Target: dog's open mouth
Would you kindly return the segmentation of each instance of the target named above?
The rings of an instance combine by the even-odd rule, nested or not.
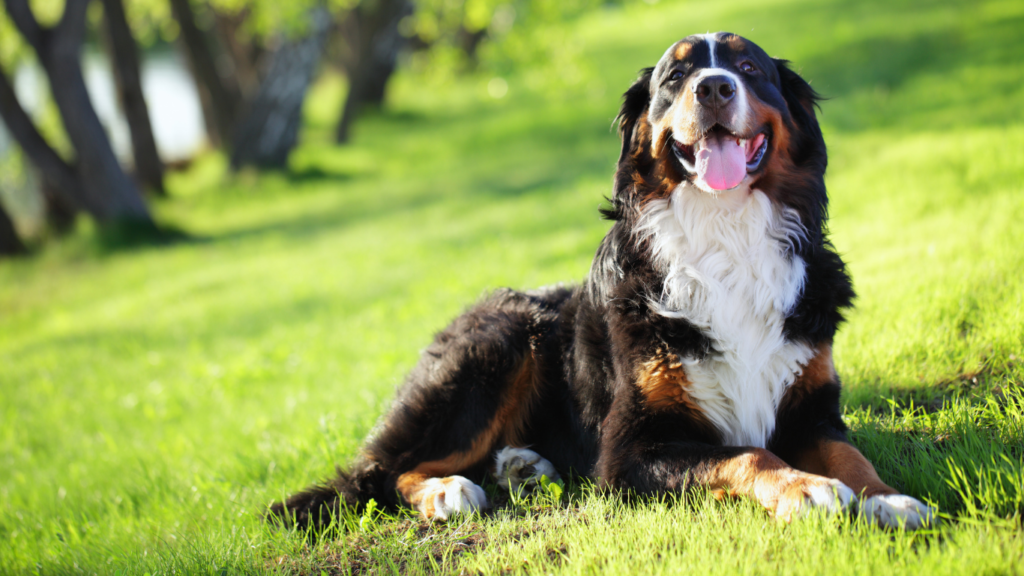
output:
[[[739,185],[748,173],[754,172],[759,168],[768,148],[769,139],[766,129],[749,138],[742,138],[717,124],[699,140],[692,144],[688,145],[676,140],[673,148],[685,170],[695,174],[711,188],[718,191],[732,189]]]

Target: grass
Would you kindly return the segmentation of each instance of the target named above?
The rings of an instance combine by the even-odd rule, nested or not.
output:
[[[288,172],[226,176],[223,158],[211,154],[170,181],[171,198],[154,206],[161,221],[191,234],[193,241],[113,251],[87,228],[31,259],[0,263],[0,571],[7,573],[173,574],[432,572],[590,573],[594,572],[1019,573],[1024,562],[1024,405],[1020,389],[1024,374],[1024,194],[1024,60],[1024,5],[1018,2],[826,1],[775,0],[768,2],[639,4],[604,10],[556,31],[582,53],[579,84],[544,87],[527,70],[509,77],[509,96],[489,100],[484,75],[438,86],[408,73],[397,78],[389,111],[361,122],[351,148],[328,145],[342,83],[326,76],[311,94],[302,143]],[[668,44],[686,33],[735,30],[795,64],[828,99],[820,116],[830,149],[831,231],[854,276],[860,300],[834,345],[853,440],[877,465],[884,481],[942,508],[945,524],[920,534],[881,531],[852,518],[810,518],[782,526],[745,501],[720,503],[701,494],[628,505],[573,484],[561,500],[531,496],[465,522],[427,526],[408,513],[346,517],[348,529],[321,541],[264,526],[259,517],[265,504],[322,477],[351,457],[433,332],[490,288],[529,287],[582,278],[606,226],[595,210],[608,192],[618,145],[609,128],[620,95],[640,67],[652,64]]]

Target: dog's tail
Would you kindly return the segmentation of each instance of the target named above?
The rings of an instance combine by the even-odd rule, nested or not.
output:
[[[315,530],[328,526],[335,517],[344,509],[356,511],[362,509],[372,498],[385,507],[394,497],[386,487],[387,474],[378,464],[362,457],[354,463],[348,470],[336,469],[336,476],[322,483],[313,485],[302,491],[294,494],[282,502],[277,502],[270,506],[267,516],[269,520],[304,529],[311,528]]]

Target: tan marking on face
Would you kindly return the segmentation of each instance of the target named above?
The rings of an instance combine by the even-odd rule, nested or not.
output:
[[[683,42],[677,45],[674,55],[676,60],[682,60],[686,59],[689,55],[692,49],[692,45],[687,42]]]
[[[734,53],[741,54],[747,49],[747,43],[743,38],[737,35],[728,35],[723,40],[725,43]]]
[[[635,125],[634,132],[630,137],[633,139],[632,144],[632,154],[634,158],[641,155],[649,149],[653,155],[652,131],[652,127],[649,121],[649,112],[645,110],[638,119]]]
[[[800,454],[796,461],[796,467],[801,470],[840,480],[859,496],[867,497],[883,494],[895,494],[899,492],[884,483],[878,475],[872,464],[852,445],[844,441],[823,439],[814,446]]]
[[[754,96],[749,101],[758,126],[770,125],[772,134],[770,143],[771,153],[758,178],[750,185],[762,191],[775,202],[786,204],[785,193],[794,186],[801,187],[808,185],[813,176],[802,171],[796,166],[790,154],[792,134],[780,111],[764,103]],[[805,218],[811,215],[801,214]]]
[[[410,505],[417,506],[424,499],[422,483],[431,478],[442,478],[463,472],[478,464],[490,455],[498,444],[514,446],[523,446],[522,436],[530,406],[537,396],[538,386],[535,362],[531,353],[522,363],[520,369],[516,372],[504,393],[499,407],[487,428],[476,437],[468,450],[453,453],[442,459],[420,463],[412,470],[399,476],[396,487]],[[428,518],[433,515],[432,502],[430,513],[421,510]]]
[[[774,516],[788,523],[805,504],[805,499],[813,488],[830,485],[829,478],[804,472],[791,468],[775,455],[764,449],[752,448],[748,452],[706,468],[698,475],[698,481],[710,488],[717,498],[744,496],[753,498]]]
[[[652,156],[659,159],[668,158],[666,152],[675,139],[690,143],[696,142],[699,138],[700,132],[695,111],[696,101],[692,87],[688,84],[680,93],[667,112],[656,122],[651,123],[652,136],[651,152]]]

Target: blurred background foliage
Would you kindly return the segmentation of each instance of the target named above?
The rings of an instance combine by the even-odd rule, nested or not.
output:
[[[12,216],[18,234],[34,248],[71,229],[76,215],[87,214],[103,228],[146,230],[140,241],[166,240],[166,227],[150,220],[144,197],[164,194],[164,165],[175,170],[211,148],[229,155],[233,167],[284,168],[297,141],[301,110],[308,87],[317,79],[335,73],[343,82],[334,141],[344,144],[358,115],[385,106],[388,83],[395,69],[403,68],[425,86],[436,88],[467,74],[486,75],[489,95],[501,99],[509,91],[507,76],[517,71],[521,86],[565,97],[575,89],[603,89],[600,78],[582,56],[583,44],[563,25],[591,10],[619,6],[629,0],[291,0],[72,0],[68,11],[64,0],[6,0],[0,14],[0,68],[13,88],[4,108],[11,133],[0,133],[0,182],[4,183],[2,208]],[[76,65],[84,76],[90,98],[56,105],[51,92],[71,93],[64,73],[48,76],[58,64],[41,61],[39,55],[55,53],[51,48],[28,41],[33,27],[49,28],[48,45],[69,37],[74,45],[64,50],[85,55]],[[182,127],[196,123],[189,110],[157,105],[155,118],[146,103],[161,96],[188,108],[194,100],[203,113],[201,135],[181,136]],[[61,23],[62,15],[78,13],[82,5],[84,38],[75,39]],[[95,115],[107,130],[68,134],[67,126],[81,127],[81,116],[96,125]],[[163,76],[186,70],[191,80],[160,84],[159,71],[169,66]],[[179,123],[176,142],[165,135],[171,122]],[[125,174],[101,159],[116,156]],[[89,167],[105,165],[103,175]],[[12,16],[25,13],[20,26]]]

